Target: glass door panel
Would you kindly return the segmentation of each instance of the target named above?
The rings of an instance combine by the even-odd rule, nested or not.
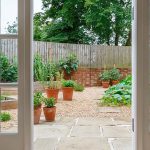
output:
[[[17,31],[18,21],[18,1],[16,0],[1,0],[1,33],[4,34],[12,34],[17,32],[18,30]]]
[[[13,133],[18,131],[18,83],[18,62],[17,57],[18,59],[17,52],[17,39],[0,39],[0,48],[1,46],[0,53],[0,132],[5,133],[5,132],[9,133]]]
[[[32,16],[32,0],[0,0],[0,149],[5,150],[31,150],[32,148],[32,108],[32,74],[32,24],[30,24]]]

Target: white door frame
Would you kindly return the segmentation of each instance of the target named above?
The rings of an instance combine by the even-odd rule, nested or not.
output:
[[[18,36],[16,35],[0,35],[0,39],[14,38],[18,38],[18,70],[19,72],[18,87],[18,132],[16,133],[0,133],[0,149],[5,150],[32,150],[33,148],[33,115],[30,114],[33,114],[33,100],[32,96],[33,94],[32,89],[33,89],[32,85],[33,83],[32,58],[32,43],[33,39],[32,32],[32,24],[33,20],[32,18],[33,4],[32,6],[33,1],[31,0],[18,0],[18,26],[19,24],[18,31]],[[4,86],[11,86],[9,85],[1,85]]]
[[[132,62],[133,86],[133,93],[132,91],[133,97],[132,114],[134,119],[134,123],[133,142],[133,150],[149,150],[150,146],[150,142],[149,141],[150,137],[149,130],[150,116],[149,118],[150,112],[150,89],[149,85],[150,77],[149,73],[150,69],[150,65],[149,58],[150,60],[149,49],[149,19],[150,21],[149,14],[149,1],[145,0],[133,0],[133,8],[134,12],[132,26]]]

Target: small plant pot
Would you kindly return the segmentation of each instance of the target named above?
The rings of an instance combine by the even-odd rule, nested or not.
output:
[[[112,83],[112,85],[115,85],[119,83],[119,81],[117,80],[113,80]]]
[[[111,82],[107,81],[102,81],[102,87],[104,88],[108,88],[109,87],[109,83]]]
[[[64,72],[64,79],[67,80],[71,80],[71,77],[74,75],[75,71],[72,71],[70,74],[66,73],[65,69]]]
[[[44,115],[47,122],[50,122],[55,121],[56,109],[55,105],[54,107],[49,108],[47,107],[43,107]]]
[[[73,88],[71,87],[64,87],[62,88],[63,94],[63,99],[67,101],[72,101],[73,93]]]
[[[39,107],[35,107],[34,110],[34,124],[39,124],[41,114],[42,110],[40,105]]]
[[[51,89],[47,88],[46,91],[47,97],[50,98],[52,97],[55,98],[55,103],[57,103],[59,91],[59,89]]]

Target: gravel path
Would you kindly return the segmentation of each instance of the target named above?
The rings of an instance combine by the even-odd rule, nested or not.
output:
[[[103,96],[105,90],[103,88],[99,87],[88,87],[90,88],[86,88],[83,92],[74,92],[73,99],[73,101],[63,101],[62,98],[62,92],[59,93],[59,97],[57,105],[56,103],[57,109],[57,117],[71,117],[75,118],[80,117],[87,117],[100,118],[104,117],[117,119],[121,120],[130,121],[131,117],[131,109],[128,107],[116,107],[112,108],[108,107],[100,107],[99,103],[99,99]],[[1,123],[2,130],[8,130],[9,128],[16,127],[17,123],[17,110],[9,110],[6,112],[10,112],[12,116],[12,120],[8,122],[5,122]]]
[[[86,88],[83,92],[74,92],[73,101],[63,101],[62,98],[62,94],[60,91],[59,99],[57,105],[57,114],[58,116],[69,117],[93,117],[97,118],[108,117],[120,119],[125,120],[130,120],[131,114],[131,110],[130,108],[125,106],[123,107],[100,107],[99,100],[103,95],[105,90],[106,89],[104,89],[100,87],[88,87],[90,88]]]

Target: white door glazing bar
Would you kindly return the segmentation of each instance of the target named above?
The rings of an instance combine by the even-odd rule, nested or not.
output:
[[[18,35],[16,34],[0,34],[0,39],[17,39],[18,37]]]

